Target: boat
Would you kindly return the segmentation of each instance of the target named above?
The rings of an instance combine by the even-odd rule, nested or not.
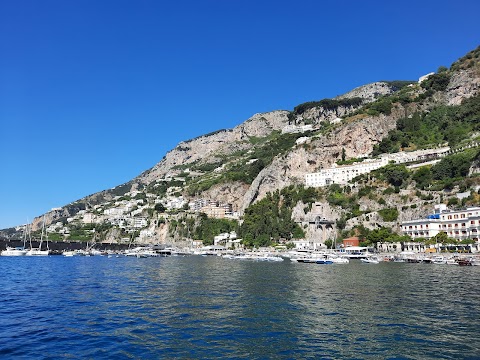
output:
[[[32,246],[31,237],[30,240],[30,249],[26,252],[26,256],[47,256],[51,253],[48,247],[48,233],[46,232],[45,225],[45,216],[44,214],[42,229],[40,241],[39,246],[38,248],[33,248]],[[42,247],[44,234],[45,234],[46,240],[46,250],[42,250]]]
[[[379,260],[377,258],[373,257],[368,257],[360,259],[361,262],[367,264],[379,264]]]
[[[323,259],[318,259],[316,262],[316,264],[320,264],[325,265],[333,264],[333,261],[331,259],[325,258]]]
[[[278,256],[268,253],[260,253],[260,254],[253,256],[253,260],[261,261],[278,262],[284,261],[284,259],[282,257]]]
[[[446,264],[449,265],[458,265],[458,264],[455,258],[450,258],[446,260]]]
[[[473,265],[471,260],[467,258],[462,258],[457,260],[457,264],[460,266],[471,266]]]
[[[83,250],[64,250],[62,253],[63,256],[68,257],[79,256],[86,255],[81,251]]]
[[[313,252],[311,253],[301,253],[293,254],[290,259],[292,262],[303,263],[314,263],[312,264],[318,263],[317,261],[323,262],[327,257],[327,253],[319,253]]]
[[[28,225],[25,226],[24,233],[23,246],[13,247],[8,246],[5,248],[7,249],[0,252],[0,256],[25,256],[27,252],[25,248],[26,240],[26,236],[28,228]]]
[[[25,256],[27,252],[27,250],[23,247],[11,247],[7,246],[5,251],[4,249],[0,254],[2,256]]]
[[[129,249],[124,252],[124,255],[128,257],[146,258],[149,257],[158,257],[161,255],[151,248],[147,247],[140,246],[133,249]]]
[[[331,254],[331,255],[328,256],[328,259],[332,261],[335,264],[347,264],[351,261],[346,257],[342,256],[339,256]]]
[[[432,263],[435,264],[446,264],[447,260],[442,256],[435,256],[434,258],[433,256]]]

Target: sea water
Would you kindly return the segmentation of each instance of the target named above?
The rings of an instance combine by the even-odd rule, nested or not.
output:
[[[292,263],[288,261],[273,263],[243,261],[201,256],[138,259],[122,257],[0,257],[0,358],[25,359],[200,359],[226,358],[231,359],[480,359],[480,292],[479,287],[480,267],[395,263],[365,264],[351,260],[350,264],[326,265]]]

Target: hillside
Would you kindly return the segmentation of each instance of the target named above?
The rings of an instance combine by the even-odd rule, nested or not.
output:
[[[478,141],[480,74],[479,47],[446,68],[442,67],[423,81],[382,81],[360,87],[334,99],[326,99],[299,104],[292,111],[282,110],[256,114],[235,128],[222,130],[180,143],[157,164],[126,184],[88,196],[64,207],[46,214],[53,238],[89,239],[94,234],[103,240],[118,241],[140,236],[139,240],[146,242],[172,242],[198,237],[206,219],[198,214],[198,207],[207,203],[230,204],[230,210],[240,222],[251,221],[249,229],[226,222],[221,226],[212,226],[213,232],[235,229],[243,236],[251,238],[255,222],[248,217],[256,214],[253,205],[262,201],[268,209],[280,208],[276,216],[288,225],[284,230],[267,235],[274,240],[303,236],[312,238],[320,236],[318,229],[310,223],[317,214],[333,220],[336,224],[328,230],[328,237],[333,238],[360,226],[372,230],[385,225],[397,232],[399,221],[427,215],[436,203],[443,201],[455,206],[478,203],[476,194],[479,183],[476,173],[479,165],[476,149],[460,150]],[[305,175],[341,164],[387,153],[432,148],[449,145],[467,166],[466,170],[447,172],[445,163],[431,167],[392,169],[402,172],[403,181],[398,184],[381,171],[359,178],[347,185],[317,188],[305,191]],[[33,229],[38,231],[41,216],[33,221]],[[256,236],[267,237],[266,230],[256,230]],[[446,175],[441,176],[435,166],[441,166]],[[4,236],[15,236],[13,231],[3,231]]]

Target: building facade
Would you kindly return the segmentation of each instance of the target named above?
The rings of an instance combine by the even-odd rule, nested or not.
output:
[[[334,184],[339,184],[344,185],[357,176],[368,173],[387,165],[391,162],[396,164],[419,161],[424,162],[443,157],[450,151],[449,146],[435,149],[419,150],[411,152],[400,152],[392,154],[386,154],[377,159],[366,159],[362,162],[356,163],[351,165],[339,166],[335,164],[330,168],[321,170],[315,173],[309,173],[305,175],[305,183],[307,187],[319,187],[328,186]]]
[[[480,224],[480,207],[470,207],[463,210],[452,211],[447,209],[444,204],[437,206],[435,214],[431,215],[426,219],[422,219],[402,222],[402,233],[415,239],[420,238],[430,239],[440,232],[445,232],[448,237],[460,240],[470,239],[479,242]]]

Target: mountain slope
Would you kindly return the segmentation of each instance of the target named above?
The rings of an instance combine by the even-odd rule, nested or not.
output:
[[[229,203],[242,214],[251,204],[265,197],[267,193],[276,191],[291,185],[303,184],[305,175],[331,166],[340,160],[367,157],[396,128],[399,120],[426,113],[441,105],[459,105],[463,100],[479,96],[480,89],[479,48],[453,63],[450,69],[442,69],[419,84],[415,82],[379,82],[362,86],[334,99],[327,99],[300,104],[292,111],[275,111],[255,115],[233,129],[222,130],[180,143],[157,164],[126,184],[92,195],[47,214],[48,223],[63,222],[82,211],[94,213],[98,219],[102,218],[102,212],[112,207],[119,197],[139,197],[144,200],[145,209],[140,214],[151,217],[151,210],[156,204],[149,199],[164,197],[172,193],[183,196],[185,200],[206,199]],[[168,224],[157,220],[150,222],[149,228],[163,236],[162,240],[169,236],[165,228]],[[324,201],[322,206],[324,215],[339,219],[342,215],[342,210],[333,208]],[[297,222],[308,217],[300,205],[292,211]],[[39,225],[41,217],[34,220],[34,229]]]

